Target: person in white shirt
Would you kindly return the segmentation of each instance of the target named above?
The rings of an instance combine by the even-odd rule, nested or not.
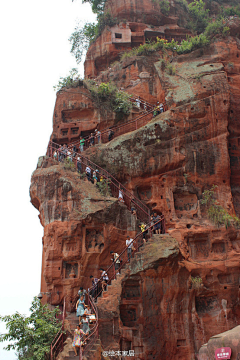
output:
[[[126,245],[128,247],[127,249],[128,261],[129,263],[132,254],[132,250],[134,250],[133,243],[133,239],[129,237],[131,236],[127,236]]]
[[[85,170],[87,177],[88,181],[91,181],[91,169],[87,166]]]
[[[139,109],[140,109],[141,102],[139,98],[139,96],[136,100],[136,104]]]
[[[108,276],[106,272],[107,271],[104,271],[101,267],[100,272],[101,270],[102,284],[102,289],[103,291],[106,290],[108,280],[109,280]]]

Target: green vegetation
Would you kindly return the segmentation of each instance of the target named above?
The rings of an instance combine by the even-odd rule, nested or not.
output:
[[[210,190],[206,190],[202,193],[203,197],[200,202],[202,204],[206,206],[208,216],[211,221],[218,226],[223,225],[227,228],[231,225],[235,226],[236,228],[240,228],[240,220],[239,218],[235,216],[231,216],[214,198],[215,194],[215,189],[218,187],[214,184]]]
[[[208,12],[209,14],[209,9],[205,9],[205,3],[201,0],[194,0],[193,2],[188,5],[189,13],[189,15],[191,19],[189,25],[191,29],[199,34],[203,32],[207,26],[208,24],[209,19]]]
[[[14,315],[0,316],[0,320],[4,322],[8,331],[6,334],[0,334],[0,342],[8,341],[12,342],[4,348],[9,351],[12,350],[16,350],[16,355],[19,360],[42,360],[49,359],[50,344],[54,339],[61,327],[61,323],[55,318],[61,311],[57,308],[50,310],[47,305],[42,305],[39,299],[35,296],[30,309],[30,316],[28,317],[17,312]]]
[[[76,68],[72,68],[74,69],[70,70],[70,74],[66,77],[65,78],[61,77],[57,85],[53,86],[53,87],[55,91],[59,91],[61,89],[65,87],[70,88],[79,86],[79,84],[82,80],[79,78],[78,71]]]
[[[206,35],[205,34],[201,34],[193,37],[187,37],[187,39],[186,40],[182,40],[181,44],[177,47],[177,52],[179,55],[189,53],[199,48],[202,48],[207,46],[210,42],[210,41]]]
[[[65,170],[69,170],[74,172],[75,170],[76,172],[76,167],[74,163],[69,158],[65,158],[63,162],[63,167]]]
[[[221,18],[213,22],[209,23],[209,24],[206,28],[204,34],[209,38],[215,36],[219,34],[223,36],[224,37],[228,35],[229,35],[229,27],[226,26],[223,18]]]
[[[200,276],[192,277],[191,275],[190,281],[191,279],[191,284],[193,289],[199,289],[202,285],[203,284],[202,279]]]
[[[98,86],[94,85],[90,85],[89,88],[95,106],[101,110],[111,111],[115,112],[117,116],[117,120],[121,119],[125,116],[129,115],[132,107],[132,103],[129,99],[130,97],[127,93],[119,91],[117,87],[110,83],[102,83]]]
[[[75,27],[75,28],[69,39],[69,40],[71,44],[71,48],[70,52],[74,55],[77,63],[79,64],[82,60],[82,59],[88,48],[90,43],[92,42],[95,37],[96,31],[96,27],[97,25],[93,23],[87,23],[83,26],[79,24]]]
[[[205,34],[201,34],[193,37],[187,37],[187,39],[182,41],[180,45],[174,39],[170,42],[164,39],[157,38],[157,42],[148,42],[140,46],[122,54],[121,61],[129,57],[133,56],[150,55],[156,52],[161,49],[176,51],[177,54],[183,54],[188,53],[199,48],[202,48],[208,45],[210,41]]]
[[[90,44],[98,38],[101,34],[106,26],[112,27],[117,23],[117,19],[112,17],[109,13],[104,14],[100,12],[97,17],[97,23],[87,23],[83,25],[79,24],[75,27],[74,31],[71,35],[69,39],[72,47],[70,51],[75,57],[77,63],[80,63]]]
[[[111,196],[110,182],[111,181],[107,179],[103,179],[102,181],[97,182],[97,186],[102,196],[107,197]]]
[[[104,10],[106,0],[82,0],[82,3],[90,3],[90,4],[92,8],[93,13],[100,14],[102,14]]]
[[[161,39],[157,37],[157,41],[156,42],[152,41],[148,41],[144,44],[142,44],[138,47],[126,52],[121,55],[121,61],[129,57],[134,56],[150,55],[161,49],[166,49],[170,50],[177,51],[177,46],[178,42],[176,42],[173,38],[171,42],[169,42],[165,39]]]
[[[233,6],[226,8],[222,7],[222,15],[226,17],[231,16],[232,16],[236,15],[240,17],[240,5],[236,5],[238,6]]]
[[[158,3],[160,3],[160,6],[162,14],[167,15],[165,16],[169,15],[170,9],[170,5],[168,0],[162,0]]]
[[[175,2],[181,6],[185,11],[188,11],[188,4],[186,0],[175,0]]]
[[[176,68],[170,63],[169,62],[166,66],[166,69],[169,75],[175,75],[176,73]]]

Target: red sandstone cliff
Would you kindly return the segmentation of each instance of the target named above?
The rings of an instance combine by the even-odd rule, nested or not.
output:
[[[160,51],[154,55],[130,58],[101,73],[102,65],[106,66],[106,59],[92,60],[90,72],[88,60],[92,53],[105,52],[104,32],[101,39],[90,47],[85,65],[86,76],[96,76],[97,83],[110,81],[131,94],[139,95],[151,102],[166,101],[169,109],[138,130],[118,137],[107,144],[100,144],[86,151],[86,156],[109,171],[152,210],[165,216],[168,235],[157,236],[139,253],[98,303],[101,342],[102,350],[115,349],[134,349],[137,359],[177,359],[191,360],[196,357],[201,346],[213,335],[230,329],[240,324],[240,306],[239,299],[240,237],[239,230],[232,228],[216,227],[208,220],[200,202],[204,190],[218,184],[217,199],[230,213],[240,215],[239,148],[240,130],[240,43],[238,37],[229,37],[225,40],[217,40],[204,50],[200,49],[188,55],[179,56]],[[52,294],[47,300],[54,305],[62,303],[63,297],[67,297],[68,312],[73,308],[79,286],[90,287],[90,274],[99,277],[99,267],[106,267],[110,262],[109,251],[123,249],[127,233],[133,236],[137,232],[136,221],[125,206],[113,198],[103,198],[92,184],[82,180],[78,174],[55,161],[46,157],[41,159],[32,177],[30,191],[32,204],[39,209],[41,222],[44,228],[42,275],[42,290]],[[53,133],[52,137],[61,143],[70,141],[98,127],[104,129],[106,121],[95,107],[86,88],[81,86],[75,89],[64,90],[58,93],[54,115]],[[113,13],[125,14],[126,7],[123,2],[109,3],[109,7]],[[161,65],[161,59],[171,62],[176,70],[175,75],[168,75]],[[240,30],[239,20],[233,20],[229,25],[233,36]],[[190,277],[200,277],[203,283],[197,289],[192,286]],[[153,16],[152,8],[145,1],[141,5],[148,16]],[[108,50],[114,58],[115,45],[111,43]],[[107,119],[113,123],[113,114]]]

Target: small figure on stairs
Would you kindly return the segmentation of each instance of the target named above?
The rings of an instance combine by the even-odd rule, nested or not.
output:
[[[79,355],[77,353],[77,348],[80,348],[80,343],[82,346],[81,339],[81,334],[84,334],[85,335],[84,331],[80,329],[80,325],[77,325],[77,327],[74,331],[74,340],[72,345],[74,349],[75,355],[75,356]]]
[[[80,290],[78,291],[79,299],[82,295],[83,296],[83,300],[85,303],[86,300],[86,296],[87,292],[84,288],[83,290],[83,287],[80,287]]]
[[[76,306],[76,315],[79,319],[79,326],[81,321],[81,316],[84,314],[85,308],[84,298],[83,295],[81,295],[79,300],[77,301]]]
[[[132,255],[132,251],[136,249],[134,248],[133,244],[133,240],[134,239],[130,238],[130,236],[127,236],[126,243],[127,248],[128,246],[127,251],[128,261],[129,263]]]
[[[104,271],[101,267],[100,272],[101,270],[102,284],[102,290],[105,291],[107,287],[107,283],[109,279],[107,274],[106,271]]]
[[[118,200],[123,203],[124,203],[123,194],[122,189],[120,187],[120,183],[119,186],[119,191]]]
[[[86,334],[84,335],[88,335],[90,331],[89,325],[89,321],[86,314],[83,314],[81,322],[82,322],[82,331]]]
[[[161,234],[161,222],[159,222],[160,218],[160,216],[155,212],[153,217],[153,221],[155,225],[154,226],[154,232],[157,234]]]
[[[143,240],[144,244],[146,241],[146,235],[148,230],[146,229],[147,225],[144,223],[143,223],[139,226],[142,232]]]
[[[113,259],[110,259],[114,262],[115,272],[116,270],[116,275],[117,275],[121,274],[119,273],[120,263],[120,259],[118,253],[115,253],[112,251],[109,253],[113,255]]]

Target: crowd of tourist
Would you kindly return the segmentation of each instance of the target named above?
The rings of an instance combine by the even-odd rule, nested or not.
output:
[[[79,320],[79,324],[74,331],[74,338],[73,345],[75,354],[77,357],[77,349],[86,345],[86,340],[91,331],[90,328],[90,323],[94,323],[96,321],[95,314],[92,315],[90,305],[86,305],[86,301],[88,293],[95,302],[96,302],[98,296],[102,294],[102,292],[107,290],[107,286],[109,279],[107,272],[102,268],[100,268],[99,278],[95,277],[92,274],[90,277],[92,283],[92,287],[87,291],[81,287],[78,293],[79,298],[76,304],[76,315]],[[139,225],[142,235],[140,246],[135,240],[128,235],[126,240],[127,258],[128,263],[132,257],[133,253],[136,249],[134,246],[136,242],[138,247],[143,245],[147,241],[146,236],[149,231],[150,226],[153,232],[153,233],[160,234],[162,230],[161,224],[160,220],[161,220],[160,216],[155,212],[151,216],[151,221],[149,226],[143,222]],[[121,256],[116,252],[110,250],[111,260],[113,261],[114,269],[115,273],[114,278],[120,274],[120,270],[122,261]]]
[[[74,336],[73,345],[75,354],[77,357],[77,349],[86,345],[86,340],[91,332],[90,323],[94,324],[96,320],[95,314],[91,314],[91,308],[89,304],[89,295],[92,300],[96,301],[97,297],[103,292],[107,290],[107,286],[109,282],[109,278],[107,273],[104,269],[100,268],[99,278],[95,277],[91,275],[90,278],[93,286],[87,291],[81,287],[78,293],[79,298],[76,303],[76,315],[78,318],[78,324],[74,332]],[[83,174],[83,169],[87,180],[98,186],[105,178],[100,174],[98,169],[94,169],[88,165],[82,163],[84,158],[79,154],[83,151],[85,147],[93,146],[101,143],[101,132],[96,129],[87,139],[80,136],[79,143],[79,153],[77,145],[68,147],[66,144],[60,145],[58,149],[55,149],[53,156],[55,159],[61,162],[67,159],[71,162],[76,161],[78,173]],[[128,235],[126,239],[126,244],[125,261],[122,260],[123,253],[119,254],[115,251],[110,251],[111,260],[113,261],[114,278],[119,275],[122,264],[131,260],[135,251],[147,241],[150,226],[153,233],[160,234],[163,230],[159,215],[155,211],[151,216],[151,221],[149,225],[142,222],[139,226],[141,231],[142,236],[138,236],[135,240]],[[148,111],[149,105],[138,97],[135,101],[138,108],[142,108],[146,111]],[[164,112],[164,105],[158,103],[154,110],[153,117],[163,112]],[[124,191],[119,183],[118,196],[118,201],[124,203]],[[130,206],[132,214],[137,217],[137,213],[133,199],[131,198]],[[113,130],[109,128],[107,132],[108,138],[108,142],[112,140],[114,136]],[[86,303],[88,299],[88,304]]]
[[[164,112],[165,110],[164,105],[165,104],[161,103],[158,102],[156,107],[154,108],[153,117],[155,117],[160,114]]]
[[[79,323],[74,331],[73,344],[75,354],[77,357],[77,349],[81,346],[85,346],[87,337],[89,336],[91,332],[90,328],[90,324],[94,324],[96,320],[95,314],[93,314],[91,308],[89,304],[86,304],[88,293],[83,287],[80,287],[80,289],[78,293],[79,298],[76,303],[76,315],[78,318]],[[93,296],[92,292],[89,294]],[[97,280],[99,279],[94,279]]]

